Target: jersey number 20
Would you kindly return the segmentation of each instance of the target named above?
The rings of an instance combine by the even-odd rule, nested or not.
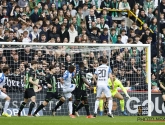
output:
[[[106,77],[106,70],[104,69],[98,70],[99,72],[99,77],[101,78],[102,77]]]

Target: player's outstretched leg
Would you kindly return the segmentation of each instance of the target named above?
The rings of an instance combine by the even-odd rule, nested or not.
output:
[[[91,115],[90,116],[89,108],[89,104],[87,100],[84,101],[84,105],[87,115],[86,119],[87,118],[96,118],[94,117]]]
[[[113,101],[112,103],[112,98],[110,98],[112,97],[108,98],[108,109],[109,107],[108,117],[109,117],[113,118],[112,109]]]
[[[45,100],[43,103],[43,104],[40,105],[33,114],[33,116],[37,116],[37,113],[45,107],[49,102],[49,100]]]
[[[78,106],[75,111],[75,115],[78,117],[79,117],[78,111],[84,106],[84,101],[82,101]]]
[[[73,109],[72,104],[73,106],[72,102],[72,98],[69,98],[68,106],[69,108],[69,115],[72,115],[72,111]]]
[[[75,118],[75,114],[77,107],[80,102],[80,99],[76,99],[73,104],[73,106],[72,104],[73,108],[72,115],[70,115],[71,118]]]
[[[99,104],[100,116],[104,115],[103,114],[103,106],[104,102],[103,99],[100,99]]]
[[[10,103],[10,97],[8,95],[5,99],[6,101],[5,102],[3,111],[2,116],[9,117],[10,117],[12,116],[8,114],[7,111],[8,107]]]
[[[28,116],[31,116],[31,113],[34,107],[35,107],[35,102],[36,98],[37,97],[33,96],[31,98],[30,108],[29,106]]]
[[[18,112],[18,116],[21,116],[21,112],[26,104],[27,103],[23,102],[22,103],[20,107]]]
[[[128,116],[128,115],[124,109],[125,105],[124,99],[119,101],[121,102],[120,103],[121,111],[124,116]]]
[[[33,109],[35,106],[35,102],[31,102],[30,105],[28,113],[28,116],[31,116],[31,113]]]
[[[55,116],[55,114],[58,108],[65,102],[65,98],[63,97],[61,97],[59,102],[57,104],[53,110],[52,108],[52,115]]]
[[[99,98],[97,98],[95,102],[95,106],[94,115],[92,116],[96,117],[98,108],[99,106]]]
[[[121,94],[117,92],[114,96],[116,98],[120,100],[121,113],[125,116],[129,116],[128,115],[124,109],[125,105],[124,99],[122,95]]]

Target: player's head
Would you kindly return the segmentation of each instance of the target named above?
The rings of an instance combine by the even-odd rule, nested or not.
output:
[[[4,66],[2,69],[3,73],[7,75],[10,73],[10,68],[8,66]]]
[[[80,68],[84,68],[84,63],[82,62],[80,62],[79,65]]]
[[[107,58],[103,58],[102,61],[103,64],[107,64]]]
[[[31,65],[33,68],[37,68],[38,66],[38,62],[34,60],[32,62],[31,60]]]
[[[116,78],[116,76],[113,72],[112,75],[113,80],[117,79]]]
[[[73,73],[75,69],[75,66],[71,65],[70,65],[68,70],[69,70],[70,73]]]
[[[49,69],[53,74],[57,71],[56,70],[55,66],[51,65],[49,68]]]

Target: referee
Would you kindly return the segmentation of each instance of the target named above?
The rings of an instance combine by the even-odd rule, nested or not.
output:
[[[161,73],[159,81],[161,89],[163,101],[164,103],[164,108],[165,106],[165,65],[162,70],[162,73]]]

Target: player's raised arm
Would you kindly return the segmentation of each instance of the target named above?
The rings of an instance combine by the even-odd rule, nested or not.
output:
[[[33,76],[35,76],[35,71],[32,71],[28,74],[30,75],[29,78],[29,82],[34,85],[38,86],[38,85],[34,79],[33,81]]]
[[[127,91],[119,79],[118,81],[120,82],[118,84],[119,86],[125,94],[127,98],[131,98],[130,97],[127,92]]]

